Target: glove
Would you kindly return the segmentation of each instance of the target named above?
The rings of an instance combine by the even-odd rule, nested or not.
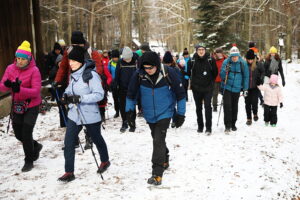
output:
[[[12,82],[11,87],[13,92],[16,93],[20,92],[20,88],[21,82],[17,77],[15,82]]]
[[[256,83],[257,86],[262,84],[262,82],[260,78],[257,78]]]
[[[51,87],[54,89],[56,89],[58,87],[58,83],[54,81],[51,83]]]
[[[79,104],[81,101],[81,97],[78,95],[69,96],[66,94],[64,94],[60,101],[60,103],[65,105],[66,104]]]
[[[12,87],[12,83],[8,78],[4,83],[4,84],[7,88],[11,88]]]
[[[133,127],[135,126],[135,111],[131,110],[127,112],[126,113],[126,118],[128,122],[129,127],[130,126]]]
[[[230,65],[226,65],[225,71],[228,73],[230,70]]]
[[[246,90],[247,91],[243,91],[243,96],[246,98],[248,95],[248,91]]]
[[[280,103],[280,108],[284,107],[283,106],[283,103]]]
[[[282,82],[283,88],[285,85],[285,80],[283,78]]]
[[[183,125],[183,124],[185,120],[185,116],[177,114],[176,114],[174,118],[175,125],[176,127],[177,128]]]

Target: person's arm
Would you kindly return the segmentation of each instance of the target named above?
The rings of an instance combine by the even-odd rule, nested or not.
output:
[[[285,86],[285,79],[283,71],[282,62],[280,59],[279,63],[279,67],[278,65],[279,69],[278,70],[280,74],[282,81],[282,85]]]
[[[91,93],[89,94],[81,95],[81,103],[94,103],[98,102],[102,100],[104,96],[104,91],[102,87],[101,80],[99,76],[96,72],[92,71],[92,75],[93,75],[92,79],[90,79],[88,84],[91,91]]]
[[[107,85],[109,86],[111,84],[112,80],[112,76],[107,67],[104,66],[104,75],[106,76],[107,80]]]
[[[216,64],[216,61],[213,57],[212,60],[212,70],[213,80],[215,80],[218,74],[218,68]]]
[[[126,99],[126,106],[125,111],[127,112],[136,110],[135,109],[137,99],[137,95],[139,90],[140,83],[139,82],[139,75],[137,71],[132,75],[130,82],[129,83]]]
[[[241,64],[244,65],[240,67],[243,67],[244,71],[243,69],[243,75],[242,73],[243,77],[243,90],[246,91],[248,90],[249,86],[249,69],[247,64],[245,60],[242,60]]]

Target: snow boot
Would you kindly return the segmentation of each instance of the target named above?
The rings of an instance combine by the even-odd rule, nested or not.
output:
[[[123,133],[125,132],[128,127],[127,121],[125,121],[122,123],[122,127],[120,128],[120,132]]]
[[[271,127],[276,127],[276,124],[271,124]]]
[[[269,126],[269,122],[265,122],[265,126]]]
[[[233,131],[237,131],[237,127],[234,125],[233,124],[231,130]]]
[[[198,127],[197,131],[198,133],[202,133],[203,131],[203,127]]]
[[[176,127],[175,122],[172,122],[171,124],[171,128],[175,128]]]
[[[136,127],[133,126],[129,128],[129,132],[135,132]]]
[[[205,132],[207,136],[209,136],[213,133],[212,132],[211,128],[208,128],[208,130],[207,128]]]
[[[254,121],[258,121],[258,119],[259,119],[257,115],[254,115],[254,119],[253,117]]]
[[[34,166],[33,167],[33,162],[25,162],[25,163],[21,170],[22,172],[26,172],[31,171]]]
[[[33,159],[33,161],[36,161],[39,157],[40,152],[43,147],[43,145],[35,141],[34,150],[34,155],[35,155]]]
[[[252,120],[251,119],[247,119],[246,125],[250,126],[252,124]]]
[[[225,132],[226,135],[229,135],[230,131],[230,128],[228,127],[226,127],[224,132]]]
[[[108,162],[102,162],[99,167],[97,171],[97,173],[103,174],[102,173],[104,172],[108,169],[110,165],[110,161],[106,161]]]
[[[75,178],[74,174],[71,172],[66,172],[64,175],[59,178],[58,177],[58,181],[67,182],[73,181]]]
[[[150,184],[155,185],[158,186],[156,185],[161,185],[162,181],[162,177],[154,175],[153,175],[148,179],[147,183]]]

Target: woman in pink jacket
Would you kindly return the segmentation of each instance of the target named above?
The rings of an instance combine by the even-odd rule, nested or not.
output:
[[[9,65],[6,70],[0,82],[0,91],[4,92],[6,91],[10,91],[12,95],[12,108],[10,117],[12,117],[12,122],[14,133],[17,139],[22,142],[23,148],[25,155],[25,163],[22,169],[22,172],[30,171],[33,167],[33,162],[37,160],[39,156],[39,152],[42,150],[42,145],[33,139],[33,135],[32,135],[39,111],[39,106],[41,102],[40,90],[41,88],[41,76],[39,70],[36,66],[35,61],[31,53],[30,44],[28,41],[24,41],[18,48],[16,52],[16,58],[13,64]]]
[[[279,85],[278,84],[278,76],[274,74],[272,74],[269,81],[269,84],[260,85],[262,81],[258,80],[258,88],[262,91],[264,91],[264,117],[265,125],[268,126],[270,122],[272,127],[276,127],[277,121],[277,107],[279,103],[281,109],[283,106],[283,102],[282,104],[283,97],[281,89]]]

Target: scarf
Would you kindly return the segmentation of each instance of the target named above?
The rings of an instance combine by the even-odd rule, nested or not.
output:
[[[271,59],[270,68],[271,74],[277,74],[278,70],[278,67],[279,63],[272,55]]]

